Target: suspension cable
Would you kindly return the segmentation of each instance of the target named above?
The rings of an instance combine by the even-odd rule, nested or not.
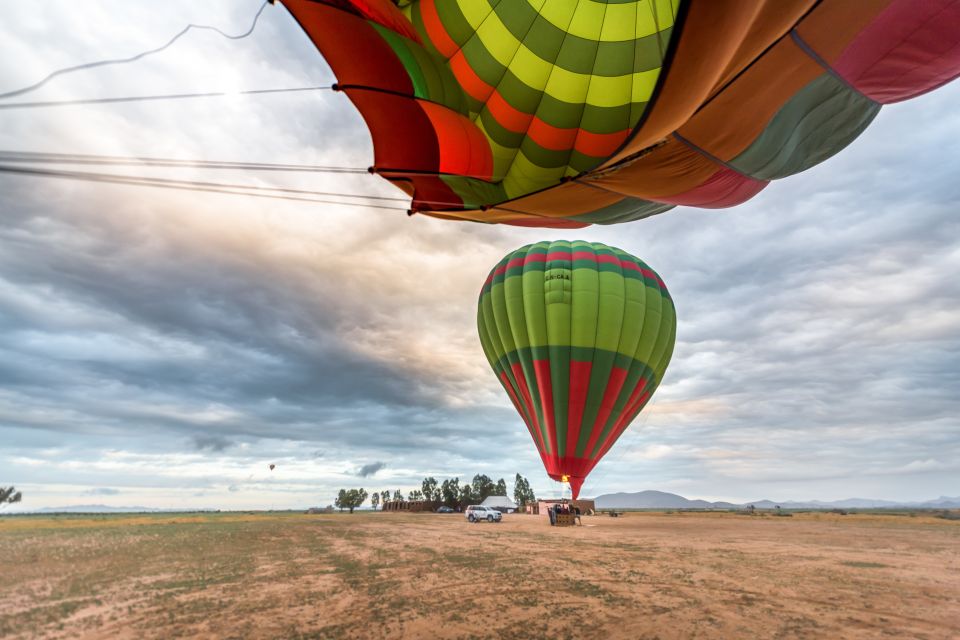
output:
[[[369,174],[369,169],[360,167],[313,165],[198,160],[129,156],[118,156],[87,154],[73,154],[8,150],[0,150],[0,163],[105,165],[116,166],[142,166],[263,171],[325,173]]]
[[[248,95],[302,92],[309,92],[325,90],[332,90],[333,85],[303,87],[212,92],[150,95],[101,98],[77,99],[48,101],[0,103],[0,110],[43,108],[65,106],[123,103],[220,97],[230,97]]]
[[[306,197],[302,194],[324,195],[323,192],[313,192],[280,188],[275,189],[256,186],[249,186],[181,180],[176,180],[135,176],[59,170],[40,169],[7,165],[0,165],[0,173],[28,176],[50,178],[70,179],[91,182],[107,183],[226,194],[307,202],[388,210],[407,211],[407,208],[387,206],[373,202],[348,202]],[[388,199],[375,196],[363,196],[352,194],[331,194],[331,196],[378,199]],[[279,193],[268,193],[273,190]]]
[[[37,90],[56,77],[77,71],[105,66],[130,63],[159,52],[163,51],[171,46],[179,39],[193,29],[200,30],[210,30],[230,40],[237,40],[245,38],[252,34],[264,9],[269,4],[269,0],[265,0],[255,15],[251,25],[247,31],[237,35],[230,35],[216,27],[208,25],[189,24],[162,46],[154,49],[148,50],[127,58],[111,59],[82,64],[55,70],[37,83],[16,90],[0,93],[0,100],[13,97]]]

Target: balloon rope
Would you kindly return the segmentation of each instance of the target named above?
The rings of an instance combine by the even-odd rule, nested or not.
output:
[[[49,101],[0,103],[0,110],[25,109],[98,104],[109,104],[154,101],[193,99],[215,97],[229,97],[247,95],[301,92],[328,90],[332,90],[332,85],[286,88],[194,93],[168,94],[103,98],[76,99]]]
[[[334,173],[347,173],[368,174],[370,170],[360,167],[288,164],[207,160],[198,160],[129,156],[116,156],[89,154],[75,154],[5,150],[0,149],[0,163],[33,164],[67,164],[129,166],[143,166],[261,171]]]
[[[252,34],[262,13],[269,2],[265,0],[255,15],[252,23],[248,30],[238,35],[230,35],[216,27],[205,25],[189,24],[173,37],[165,44],[157,48],[145,51],[127,58],[103,60],[55,70],[37,83],[16,90],[0,93],[0,99],[6,99],[34,91],[38,89],[54,78],[58,76],[82,70],[111,65],[131,63],[153,54],[161,52],[173,45],[176,41],[193,29],[202,30],[211,30],[228,39],[237,40],[245,38]]]
[[[407,212],[406,207],[392,207],[374,203],[337,201],[284,194],[306,194],[358,198],[381,198],[376,196],[364,196],[356,194],[329,194],[322,192],[264,187],[256,185],[239,185],[135,176],[56,170],[38,169],[0,164],[0,173],[37,177],[80,180],[81,181],[184,190],[287,200],[344,206],[348,206],[401,211]]]

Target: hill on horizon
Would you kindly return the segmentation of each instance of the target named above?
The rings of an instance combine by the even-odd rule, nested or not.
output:
[[[744,508],[750,505],[763,509],[772,509],[777,506],[788,509],[870,508],[929,508],[933,509],[960,508],[960,497],[942,496],[936,499],[922,502],[903,502],[875,499],[851,498],[834,501],[785,501],[779,502],[766,499],[737,504],[723,501],[712,502],[698,499],[689,499],[677,494],[653,490],[646,490],[632,493],[622,492],[598,495],[594,500],[598,509],[630,508],[724,509]]]

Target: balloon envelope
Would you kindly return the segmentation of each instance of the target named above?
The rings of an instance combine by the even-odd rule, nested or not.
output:
[[[550,477],[558,481],[568,475],[575,499],[586,476],[644,407],[661,381],[672,354],[677,327],[673,302],[661,278],[642,261],[621,250],[598,243],[556,241],[531,244],[506,255],[490,273],[482,289],[478,305],[478,331],[486,357],[531,434]]]
[[[411,209],[439,217],[546,227],[576,227],[641,219],[679,205],[713,208],[733,206],[752,197],[774,179],[798,173],[837,153],[863,132],[884,104],[905,100],[934,89],[960,74],[960,2],[949,0],[501,0],[282,0],[328,61],[341,89],[359,109],[373,135],[376,171],[412,196]]]

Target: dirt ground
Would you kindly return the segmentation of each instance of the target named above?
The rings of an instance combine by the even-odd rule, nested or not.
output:
[[[224,513],[0,518],[0,638],[160,638],[183,637],[264,638],[865,638],[960,638],[960,522],[925,516],[796,514],[792,517],[748,516],[726,513],[632,513],[620,518],[584,517],[582,527],[552,528],[539,516],[509,515],[499,524],[467,524],[460,515],[369,513],[317,515]]]

